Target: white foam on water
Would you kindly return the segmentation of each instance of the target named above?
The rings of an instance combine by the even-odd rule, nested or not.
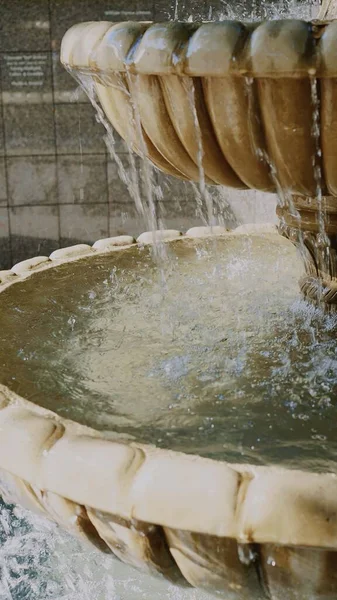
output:
[[[46,518],[38,516],[24,509],[0,502],[0,600],[159,600],[211,600],[211,595],[191,589],[182,589],[161,580],[140,573],[108,555],[103,554],[66,533]]]

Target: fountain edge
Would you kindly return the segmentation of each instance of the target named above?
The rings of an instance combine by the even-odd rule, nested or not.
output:
[[[56,496],[61,500],[78,506],[78,515],[82,511],[100,511],[126,519],[171,529],[234,539],[240,544],[270,543],[291,546],[305,546],[328,549],[337,549],[337,476],[333,473],[314,473],[275,466],[270,467],[245,464],[230,464],[118,439],[108,439],[105,434],[65,419],[22,398],[5,387],[0,385],[0,428],[2,432],[0,440],[0,489],[7,498],[5,481],[11,479],[12,493],[24,504],[24,495],[31,505],[32,495],[40,509],[69,529],[70,523],[55,517],[55,511],[48,508],[48,496]],[[39,257],[18,263],[11,270],[0,273],[0,293],[9,286],[40,271],[85,258],[93,254],[124,250],[134,244],[151,244],[152,232],[147,232],[135,240],[126,236],[97,241],[93,247],[83,244],[55,251],[50,257]],[[190,229],[185,236],[174,230],[162,231],[162,239],[171,240],[179,238],[207,237],[209,231],[204,227]],[[224,230],[217,235],[276,233],[276,226],[252,227],[243,226],[231,232]]]

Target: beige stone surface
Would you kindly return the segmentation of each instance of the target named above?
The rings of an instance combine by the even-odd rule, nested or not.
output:
[[[336,578],[330,566],[336,563],[336,476],[327,473],[321,475],[272,467],[256,467],[226,464],[136,444],[116,443],[100,437],[98,433],[73,423],[64,421],[51,412],[37,407],[2,388],[1,428],[6,427],[6,435],[1,435],[0,470],[0,490],[6,500],[13,500],[34,511],[49,516],[70,532],[94,544],[106,552],[108,546],[116,556],[129,565],[154,574],[159,573],[171,581],[179,582],[184,579],[193,586],[213,591],[228,599],[264,598],[262,584],[272,590],[271,597],[276,600],[286,592],[289,598],[305,599],[309,588],[314,600],[336,597],[322,594],[321,590],[336,592]],[[305,576],[305,568],[309,569],[310,579]]]
[[[310,545],[319,546],[319,540],[324,536],[326,548],[336,548],[337,530],[337,514],[335,510],[335,501],[337,489],[337,478],[335,474],[321,474],[262,467],[258,469],[252,468],[251,473],[252,477],[246,490],[244,499],[238,513],[238,521],[239,539],[243,542],[249,542],[257,539],[261,542],[273,542],[277,544],[307,546],[307,536],[310,529]]]
[[[122,236],[117,236],[109,238],[98,240],[93,244],[93,249],[101,251],[108,251],[116,247],[125,246],[131,245],[135,241],[132,236],[124,235],[120,235]]]
[[[196,238],[206,237],[214,235],[224,235],[228,233],[228,231],[225,227],[219,226],[215,226],[211,227],[207,226],[198,226],[200,227],[195,227],[191,228],[186,232],[186,236]]]
[[[7,471],[1,470],[0,473],[0,493],[3,499],[7,502],[17,504],[36,514],[46,516],[46,511],[34,492],[31,485]]]
[[[336,281],[337,257],[335,238],[337,231],[337,61],[337,21],[308,21],[295,19],[257,22],[253,25],[230,20],[197,24],[187,23],[82,23],[67,31],[62,45],[61,62],[79,77],[91,77],[101,106],[111,124],[132,149],[142,157],[147,156],[157,168],[178,178],[224,186],[237,190],[253,189],[263,192],[277,192],[281,199],[277,212],[283,227],[283,233],[298,246],[305,246],[305,263],[309,277],[315,276],[317,290],[322,280],[327,283],[329,293],[319,297],[307,286],[301,288],[313,302],[323,305],[328,310],[336,310],[337,296],[330,292]],[[319,249],[323,218],[331,249],[329,259],[322,260]],[[319,19],[336,17],[336,2],[327,0],[322,5]],[[303,199],[312,201],[307,207]],[[325,216],[325,205],[330,208]]]
[[[274,600],[292,600],[317,598],[327,600],[333,600],[336,596],[336,564],[337,554],[333,552],[321,552],[313,549],[276,546],[270,544],[261,547],[261,573],[270,597]]]
[[[337,560],[337,477],[330,473],[316,474],[279,468],[226,463],[157,448],[115,438],[59,417],[54,413],[31,403],[0,385],[0,492],[6,500],[19,503],[34,511],[48,516],[70,532],[95,545],[105,552],[110,551],[125,563],[147,572],[160,575],[179,584],[191,585],[209,590],[228,600],[261,599],[266,597],[276,600],[286,597],[292,600],[332,600],[337,594],[335,567]],[[63,255],[51,256],[47,266],[38,261],[33,269],[11,276],[0,290],[46,269],[52,270],[73,261],[108,250],[103,243],[92,249],[87,246],[64,251]],[[111,247],[111,252],[123,251],[123,246]],[[225,235],[247,235],[244,231]],[[274,236],[267,227],[263,234]]]
[[[9,281],[15,277],[15,273],[10,270],[5,270],[7,271],[0,271],[0,284]]]
[[[162,242],[176,239],[182,236],[181,232],[177,230],[159,230],[155,231],[150,231],[142,233],[137,239],[137,242],[141,244],[152,244],[155,242],[153,241]]]
[[[127,520],[118,517],[92,509],[88,509],[88,515],[91,521],[100,535],[105,541],[114,554],[123,562],[150,574],[160,574],[165,576],[168,580],[175,581],[182,580],[181,574],[174,561],[170,553],[162,528],[135,520],[137,519]]]
[[[11,269],[13,273],[17,275],[25,273],[49,261],[49,258],[44,256],[38,256],[40,257],[36,257],[29,259],[25,260],[15,264]]]
[[[248,546],[244,549],[240,548],[235,540],[227,537],[223,538],[202,534],[197,534],[186,531],[169,529],[165,528],[166,535],[171,552],[183,575],[191,585],[224,594],[227,599],[239,595],[240,598],[248,600],[254,594],[258,596],[260,589],[256,570],[252,566],[254,559],[254,553],[252,548]],[[240,552],[245,553],[245,560],[240,560]]]
[[[54,251],[50,256],[50,260],[62,260],[72,258],[76,258],[79,256],[85,256],[91,253],[92,250],[90,245],[85,244],[78,244],[73,246],[59,249]]]
[[[203,148],[202,164],[207,181],[243,189],[248,187],[266,191],[276,191],[280,186],[292,193],[315,196],[316,182],[311,162],[315,151],[315,139],[312,134],[313,110],[312,93],[313,77],[321,95],[323,193],[334,193],[335,154],[329,150],[334,144],[335,87],[332,79],[337,73],[335,58],[336,22],[312,25],[302,20],[290,19],[281,21],[266,21],[252,26],[232,21],[225,21],[195,25],[183,23],[156,24],[146,23],[83,23],[70,29],[64,37],[61,52],[61,63],[80,74],[92,73],[101,104],[112,124],[137,152],[147,154],[159,167],[188,179],[199,181],[199,152],[201,143]],[[133,120],[140,127],[128,127]]]

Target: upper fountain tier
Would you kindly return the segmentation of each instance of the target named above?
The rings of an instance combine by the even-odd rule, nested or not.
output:
[[[207,182],[239,188],[253,188],[264,191],[286,190],[291,193],[312,197],[319,193],[337,195],[337,22],[313,23],[296,20],[284,20],[250,24],[230,21],[199,24],[174,22],[165,24],[92,22],[76,25],[67,32],[62,43],[61,62],[78,77],[91,76],[101,105],[113,126],[135,151],[142,155],[147,154],[155,165],[163,171],[182,178],[196,181],[200,179],[201,160]]]

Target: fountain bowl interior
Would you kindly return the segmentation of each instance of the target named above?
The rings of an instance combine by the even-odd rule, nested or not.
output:
[[[161,238],[175,238],[163,245],[168,257],[164,276],[152,256],[151,235],[141,236],[137,244],[127,237],[99,241],[93,246],[79,245],[18,264],[10,271],[0,273],[1,358],[0,419],[0,486],[3,496],[51,517],[62,526],[132,566],[181,584],[204,588],[227,598],[332,598],[336,596],[337,524],[337,480],[335,475],[331,405],[319,397],[321,412],[315,414],[317,428],[323,419],[328,437],[316,466],[317,440],[303,446],[303,426],[309,432],[313,424],[302,416],[311,412],[313,406],[283,406],[277,388],[262,398],[253,389],[270,357],[262,355],[260,346],[274,353],[273,338],[289,327],[285,317],[296,313],[293,327],[303,337],[293,352],[303,358],[303,369],[308,362],[308,352],[319,358],[320,341],[310,339],[312,319],[326,319],[323,351],[328,352],[330,319],[299,301],[295,282],[303,269],[292,245],[274,232],[256,233],[250,236],[240,231],[209,237],[204,227],[181,237],[178,232],[161,232]],[[248,370],[253,390],[250,400],[231,387],[223,399],[220,375],[201,366],[216,355],[229,360],[234,338],[242,340],[233,350],[238,365],[238,351],[258,353],[252,369],[243,356],[243,373],[232,371],[225,387],[234,379],[243,385]],[[220,411],[228,402],[249,422],[246,411],[261,407],[262,422],[276,425],[274,430],[262,431],[261,451],[250,446],[250,431],[243,428],[241,451],[235,435],[236,417]],[[289,434],[290,449],[280,443],[280,454],[274,453],[283,424]],[[181,397],[172,402],[164,385],[168,378],[170,389],[181,388]],[[175,297],[175,310],[164,323],[159,319]],[[181,360],[185,343],[194,369],[186,369],[189,360]],[[122,374],[129,360],[133,365],[133,376]],[[210,412],[208,389],[218,401]],[[140,367],[147,364],[148,389]],[[296,340],[290,336],[282,341],[289,348]],[[275,418],[266,411],[284,407]],[[258,283],[259,292],[252,291],[252,282]],[[323,452],[332,447],[332,459]],[[111,364],[102,360],[107,351]]]

